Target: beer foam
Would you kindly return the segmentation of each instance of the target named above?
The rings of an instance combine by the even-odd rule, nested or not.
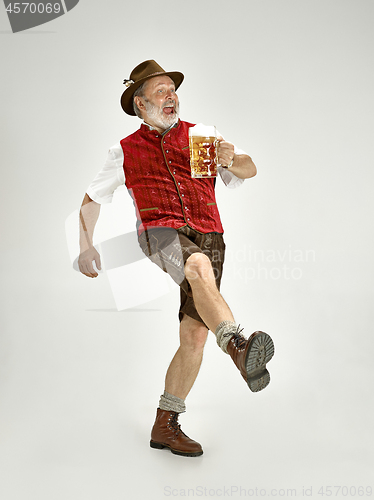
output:
[[[189,130],[189,135],[207,137],[215,137],[216,133],[215,126],[208,126],[201,123],[197,123],[194,127],[190,127]]]

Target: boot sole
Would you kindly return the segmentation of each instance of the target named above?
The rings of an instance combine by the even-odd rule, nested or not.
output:
[[[203,453],[203,451],[193,453],[191,452],[183,452],[176,450],[172,448],[168,445],[156,442],[155,442],[151,440],[150,443],[150,447],[156,449],[162,449],[166,448],[168,449],[174,454],[182,456],[193,457],[201,456]]]
[[[248,348],[245,361],[245,365],[247,374],[247,384],[252,392],[258,392],[266,388],[270,381],[270,375],[265,365],[270,361],[274,354],[274,345],[270,336],[264,332],[259,331],[252,334],[248,340],[250,344]]]

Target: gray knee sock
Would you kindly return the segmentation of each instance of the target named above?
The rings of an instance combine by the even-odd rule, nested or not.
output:
[[[178,413],[182,413],[186,411],[186,406],[184,400],[181,399],[164,391],[164,394],[160,396],[159,408],[163,410],[169,411],[173,411]]]
[[[234,333],[237,331],[237,327],[236,323],[228,320],[223,320],[217,327],[215,332],[216,338],[217,343],[222,350],[227,354],[227,346],[230,340],[231,335],[224,335],[227,334]]]

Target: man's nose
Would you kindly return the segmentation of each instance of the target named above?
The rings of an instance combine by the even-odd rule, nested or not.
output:
[[[168,90],[166,94],[166,98],[169,99],[174,98],[175,94],[175,91],[170,89],[171,90]]]

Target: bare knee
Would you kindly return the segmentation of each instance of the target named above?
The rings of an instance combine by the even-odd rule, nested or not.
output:
[[[184,269],[186,278],[192,286],[196,281],[205,281],[214,280],[214,275],[211,263],[209,258],[205,254],[198,252],[191,255],[187,260]]]
[[[208,333],[208,329],[204,324],[193,319],[185,315],[180,326],[180,338],[181,346],[191,349],[195,351],[202,351],[205,345]]]

